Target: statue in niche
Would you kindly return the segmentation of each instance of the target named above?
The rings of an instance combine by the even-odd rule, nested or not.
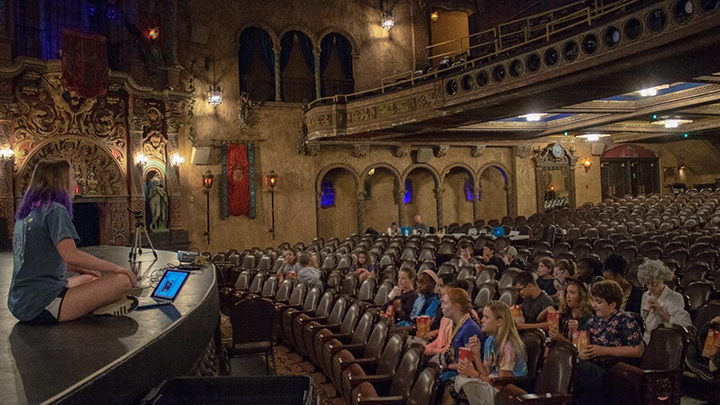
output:
[[[159,174],[156,172],[149,182],[149,190],[147,195],[147,199],[149,204],[151,216],[150,227],[149,226],[151,232],[162,232],[167,231],[167,219],[168,195],[162,184]]]

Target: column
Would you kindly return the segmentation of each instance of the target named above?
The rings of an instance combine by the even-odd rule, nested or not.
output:
[[[184,225],[180,201],[181,196],[180,179],[180,167],[172,165],[172,159],[175,154],[179,154],[178,130],[182,119],[182,113],[178,108],[178,103],[173,101],[165,102],[165,128],[167,128],[167,134],[168,142],[166,148],[166,180],[164,184],[168,194],[168,229],[173,230],[182,229]]]
[[[281,90],[281,79],[280,62],[280,58],[281,50],[278,44],[278,48],[273,48],[274,56],[274,67],[275,89],[275,101],[279,102],[282,101]]]
[[[443,197],[444,189],[435,189],[434,192],[436,197],[437,217],[437,229],[441,229],[444,227],[443,212]]]
[[[366,193],[363,189],[363,191],[358,191],[356,195],[357,195],[357,218],[358,234],[363,235],[366,229],[365,224],[365,209],[364,205]]]
[[[405,211],[404,198],[406,192],[403,188],[402,190],[398,190],[395,196],[396,201],[398,206],[398,226],[400,227],[404,226]]]
[[[321,98],[322,94],[321,71],[320,63],[321,57],[321,49],[316,48],[313,49],[314,61],[315,89],[316,93],[315,99]]]
[[[323,194],[321,190],[316,193],[316,238],[319,238],[321,234],[320,229],[320,223],[321,203],[321,199]]]
[[[480,211],[480,200],[478,195],[479,191],[479,186],[476,186],[473,190],[473,221],[475,222],[481,219],[482,214]]]

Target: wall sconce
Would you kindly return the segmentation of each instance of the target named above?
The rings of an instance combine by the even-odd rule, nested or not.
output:
[[[8,147],[7,147],[0,149],[0,160],[4,162],[8,161],[12,161],[14,157],[14,153],[12,149]]]
[[[381,17],[381,26],[388,31],[389,31],[394,27],[395,23],[394,17],[388,12],[387,13],[383,13]]]
[[[592,162],[588,157],[584,158],[582,162],[582,166],[584,167],[586,173],[588,172],[592,165]]]
[[[206,57],[205,64],[206,70],[209,70],[210,64],[212,61],[213,75],[213,84],[209,87],[208,92],[208,103],[216,107],[222,103],[223,99],[223,91],[217,83],[216,76],[216,63],[214,57]]]
[[[275,224],[274,201],[274,190],[277,184],[277,180],[278,176],[272,169],[267,176],[267,182],[270,187],[271,197],[271,227],[270,232],[272,236],[272,240],[275,241]]]
[[[432,10],[430,14],[430,18],[432,22],[437,22],[439,19],[439,12],[436,10]]]
[[[158,39],[159,37],[159,27],[153,27],[148,29],[148,38],[150,41],[154,41]]]
[[[205,174],[203,174],[202,179],[204,188],[205,188],[204,192],[206,195],[206,218],[207,228],[205,234],[207,241],[208,247],[210,243],[210,214],[209,210],[210,202],[210,190],[213,184],[214,175],[212,174],[210,170],[207,170]]]
[[[138,153],[135,158],[135,164],[139,166],[143,166],[149,161],[149,157],[145,155],[142,153]]]
[[[184,163],[185,159],[177,153],[174,153],[171,159],[171,164],[176,167],[181,165]]]

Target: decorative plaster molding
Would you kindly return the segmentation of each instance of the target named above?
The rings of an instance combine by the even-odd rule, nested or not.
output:
[[[518,145],[516,148],[516,156],[520,158],[521,159],[525,159],[529,157],[532,153],[532,145],[530,144],[524,144],[522,145]]]
[[[354,147],[353,152],[353,156],[357,158],[361,158],[365,157],[369,153],[370,147],[369,145],[357,144]]]
[[[441,158],[447,155],[448,152],[450,147],[449,145],[440,145],[436,148],[435,149],[435,157]]]
[[[307,146],[307,151],[309,156],[313,157],[317,156],[320,150],[320,144],[316,143],[308,143]]]
[[[481,157],[484,152],[486,148],[486,145],[477,145],[471,147],[471,153],[472,157],[477,158]]]
[[[403,145],[403,146],[396,146],[393,152],[393,155],[398,158],[403,158],[409,155],[411,148],[412,147]]]

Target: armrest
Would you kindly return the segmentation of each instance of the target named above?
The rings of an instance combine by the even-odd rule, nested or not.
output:
[[[516,387],[526,391],[531,391],[533,390],[536,377],[530,376],[519,376],[517,377],[507,377],[497,378],[493,380],[493,385],[499,388],[500,387],[508,385],[516,386]]]
[[[327,328],[331,330],[333,330],[333,328],[338,328],[341,326],[338,324],[327,325],[323,324],[318,324],[320,325],[308,325],[307,328],[310,332],[314,333],[318,330],[323,328]]]
[[[511,404],[545,405],[570,405],[573,396],[564,394],[529,394],[523,390],[513,385],[506,385],[496,395],[496,403]]]
[[[348,375],[351,389],[355,388],[360,384],[364,382],[375,383],[384,383],[382,382],[389,383],[391,380],[391,376],[387,374],[382,374],[378,375],[366,375],[360,376]]]
[[[339,358],[339,364],[342,369],[347,367],[352,364],[357,364],[367,371],[369,366],[376,365],[379,359],[377,358],[363,358],[347,359]]]
[[[323,337],[323,341],[326,341],[332,339],[336,339],[344,343],[348,342],[348,340],[352,338],[353,334],[332,334]]]
[[[401,396],[389,396],[385,397],[358,397],[358,405],[373,405],[377,404],[392,405],[401,405],[405,403],[405,399]]]
[[[338,352],[342,350],[347,350],[354,354],[358,351],[364,349],[365,345],[361,344],[342,344],[338,345],[329,345],[328,349],[333,355]]]
[[[321,323],[327,320],[327,317],[311,317],[309,318],[304,318],[297,321],[304,323],[315,321]]]

